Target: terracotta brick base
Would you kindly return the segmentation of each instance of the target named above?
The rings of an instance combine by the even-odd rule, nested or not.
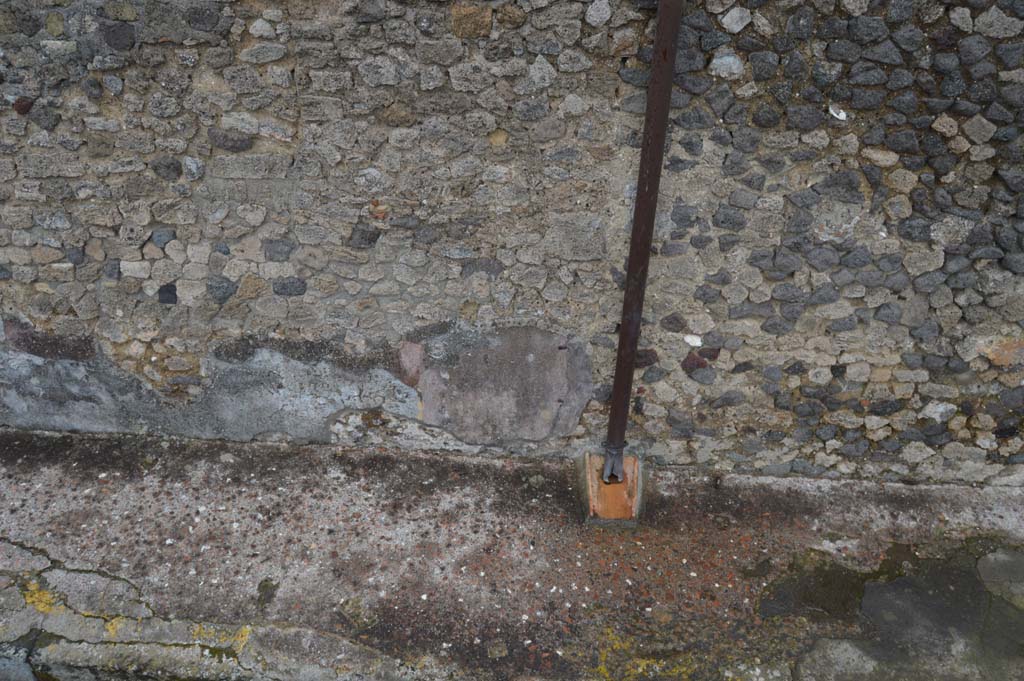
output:
[[[588,520],[597,521],[635,521],[638,515],[640,502],[640,461],[634,456],[625,456],[623,462],[623,470],[625,478],[623,482],[608,484],[603,482],[602,477],[604,459],[602,455],[588,453],[584,459],[587,495]]]

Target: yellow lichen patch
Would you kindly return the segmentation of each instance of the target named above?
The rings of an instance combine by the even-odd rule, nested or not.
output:
[[[496,147],[502,147],[506,145],[509,139],[509,135],[508,132],[502,129],[497,129],[488,134],[488,140],[491,146]]]
[[[247,644],[252,632],[252,629],[250,625],[241,626],[231,639],[231,647],[234,649],[236,653],[241,653]]]
[[[222,629],[216,626],[199,623],[192,628],[192,636],[199,642],[214,642],[218,645],[227,645],[237,654],[242,652],[246,646],[252,633],[252,627],[246,624],[234,631]]]
[[[105,625],[105,630],[108,637],[112,639],[116,638],[119,630],[126,619],[120,616],[116,616],[109,620]]]
[[[637,656],[637,644],[632,638],[621,636],[610,629],[606,629],[599,642],[598,665],[590,671],[588,678],[622,681],[639,681],[643,679],[676,679],[683,681],[690,679],[695,669],[690,656],[686,655],[669,658],[654,658]]]
[[[28,583],[22,593],[25,603],[43,614],[49,614],[55,611],[58,607],[56,596],[51,592],[40,587],[38,582],[33,581]]]

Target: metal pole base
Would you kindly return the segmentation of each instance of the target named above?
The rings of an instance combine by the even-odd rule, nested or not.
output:
[[[607,443],[604,444],[605,452],[604,465],[602,479],[605,484],[613,484],[625,482],[623,467],[623,454],[626,444],[624,441],[620,446],[612,446]]]

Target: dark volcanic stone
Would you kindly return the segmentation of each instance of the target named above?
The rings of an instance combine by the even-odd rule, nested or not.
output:
[[[173,228],[162,227],[153,230],[150,236],[150,241],[159,248],[164,248],[168,243],[176,238],[176,232]]]
[[[101,83],[98,79],[90,77],[83,80],[81,86],[86,95],[90,99],[100,99],[103,94],[103,88]]]
[[[875,319],[890,324],[897,324],[901,321],[902,313],[900,306],[894,303],[885,303],[878,307],[875,313]]]
[[[250,150],[254,144],[254,140],[253,136],[243,133],[214,127],[208,129],[207,134],[211,145],[217,148],[222,149],[227,151],[238,152]]]
[[[890,65],[902,65],[904,62],[898,47],[890,40],[885,41],[870,47],[863,52],[863,57],[869,60]]]
[[[837,287],[831,283],[824,283],[814,289],[807,301],[809,305],[819,305],[830,304],[836,302],[840,299],[840,293]]]
[[[887,22],[895,24],[899,24],[908,21],[913,17],[914,9],[914,4],[913,0],[891,0],[888,6],[886,17]]]
[[[865,61],[859,61],[852,66],[849,74],[847,80],[850,84],[872,86],[881,85],[887,82],[889,77],[883,70],[876,65]]]
[[[176,158],[166,155],[161,155],[150,161],[150,168],[159,178],[169,181],[174,181],[181,177],[182,171],[182,166],[180,161]]]
[[[381,235],[381,231],[366,224],[360,223],[353,227],[352,232],[348,240],[347,245],[352,248],[364,250],[372,248],[379,239]]]
[[[759,81],[768,80],[774,77],[778,69],[779,63],[779,56],[772,52],[760,51],[751,53],[749,57],[753,77],[755,81]]]
[[[27,115],[28,119],[41,128],[51,133],[60,123],[63,118],[54,107],[46,106],[34,106]]]
[[[717,289],[706,284],[701,284],[696,288],[694,295],[695,299],[708,304],[714,303],[721,298],[721,292]]]
[[[709,385],[713,384],[716,378],[716,370],[712,367],[698,368],[689,374],[689,376],[694,381],[703,385]]]
[[[213,300],[219,304],[224,304],[238,291],[238,284],[225,277],[216,275],[207,280],[207,291]]]
[[[940,270],[926,273],[921,275],[914,279],[913,283],[916,290],[925,293],[931,293],[944,283],[948,275]]]
[[[840,262],[846,267],[857,269],[865,267],[871,263],[871,255],[869,250],[863,246],[859,246],[850,251],[842,257]]]
[[[801,130],[812,130],[819,126],[824,120],[824,113],[817,107],[806,105],[790,105],[786,111],[787,119],[789,127]]]
[[[177,304],[178,301],[175,283],[168,283],[158,288],[158,299],[159,303],[172,305]]]
[[[876,42],[886,37],[889,33],[888,28],[881,17],[871,16],[858,16],[850,19],[848,25],[848,34],[851,39],[861,44],[867,44]]]
[[[677,51],[674,69],[675,73],[683,73],[703,70],[707,63],[707,59],[704,52],[696,48],[682,48]]]
[[[273,290],[275,294],[288,297],[300,296],[306,293],[307,287],[307,283],[303,279],[293,276],[275,280],[272,285]]]
[[[701,35],[700,42],[701,49],[708,53],[716,48],[729,43],[731,39],[729,34],[715,30]]]
[[[872,402],[869,406],[868,410],[870,414],[877,416],[888,416],[893,414],[903,408],[903,401],[894,399],[892,400],[880,400]]]
[[[713,217],[713,222],[716,227],[736,231],[742,230],[747,225],[747,219],[743,211],[721,204]]]
[[[886,90],[866,88],[852,88],[851,93],[850,108],[857,110],[875,110],[881,107],[885,101],[886,95]]]
[[[845,203],[859,204],[863,203],[864,198],[860,188],[860,174],[853,169],[837,171],[824,180],[815,184],[813,189],[818,193]]]
[[[809,294],[798,286],[790,283],[782,283],[776,285],[772,290],[772,299],[789,303],[803,303],[807,301]]]
[[[959,41],[958,46],[958,52],[961,62],[967,65],[973,65],[985,58],[992,50],[991,45],[987,39],[980,35],[974,34]]]
[[[888,134],[885,138],[885,145],[891,150],[901,154],[913,154],[919,152],[919,146],[916,134],[911,130],[899,130]]]
[[[677,333],[685,331],[687,327],[684,317],[678,313],[673,313],[661,319],[659,323],[662,328],[667,331]]]
[[[889,106],[897,111],[907,115],[911,115],[917,111],[918,105],[918,101],[916,95],[911,91],[906,91],[896,96],[889,100]]]
[[[267,239],[263,241],[263,248],[265,257],[268,261],[275,262],[286,262],[297,246],[295,242],[288,239]]]
[[[195,30],[207,32],[212,31],[217,28],[221,15],[218,5],[211,3],[207,3],[191,7],[187,12],[186,19],[190,27]]]
[[[799,80],[805,77],[808,67],[807,62],[799,51],[793,51],[785,55],[782,62],[783,66],[783,72],[786,78],[792,80]]]
[[[907,25],[894,32],[892,36],[893,41],[901,48],[909,52],[913,52],[922,47],[925,42],[925,36],[922,31],[915,26],[911,25]]]
[[[771,317],[763,322],[760,328],[767,333],[775,335],[782,335],[788,333],[793,330],[794,326],[792,322],[780,317]]]
[[[829,324],[829,331],[835,333],[851,331],[857,328],[857,317],[852,315],[848,317],[834,320]]]
[[[901,90],[912,86],[914,82],[913,75],[906,69],[899,68],[893,70],[885,86],[890,90]]]
[[[926,342],[937,339],[941,331],[937,323],[933,318],[925,321],[922,325],[916,328],[911,331],[911,336],[923,342]]]
[[[1024,274],[1024,253],[1018,253],[1007,254],[1000,262],[1001,266],[1017,275]]]
[[[829,246],[821,246],[813,249],[806,253],[806,258],[809,265],[818,271],[827,271],[839,264],[840,258],[838,252],[833,248]]]
[[[69,263],[77,266],[83,264],[85,261],[84,247],[75,247],[69,246],[65,248],[65,257]]]
[[[862,51],[860,47],[854,42],[847,40],[835,40],[830,42],[826,50],[826,56],[829,60],[846,63],[852,63],[860,59]]]
[[[120,22],[112,22],[101,25],[101,35],[108,46],[117,51],[129,51],[135,44],[136,36],[134,26],[128,23]]]
[[[770,128],[779,124],[782,116],[781,112],[776,108],[766,105],[762,105],[753,113],[752,122],[757,126],[763,128]]]
[[[713,401],[711,405],[713,409],[719,409],[727,407],[739,405],[745,401],[745,396],[740,390],[729,390]]]

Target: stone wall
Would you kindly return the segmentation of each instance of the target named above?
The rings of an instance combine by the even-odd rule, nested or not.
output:
[[[0,424],[25,428],[161,432],[186,436],[397,444],[474,451],[491,446],[522,453],[571,453],[600,443],[613,362],[654,16],[651,0],[465,2],[361,0],[7,0],[0,9]],[[764,473],[1023,484],[1024,206],[1024,1],[944,3],[933,0],[708,0],[687,6],[680,36],[668,148],[629,442],[658,460]]]

